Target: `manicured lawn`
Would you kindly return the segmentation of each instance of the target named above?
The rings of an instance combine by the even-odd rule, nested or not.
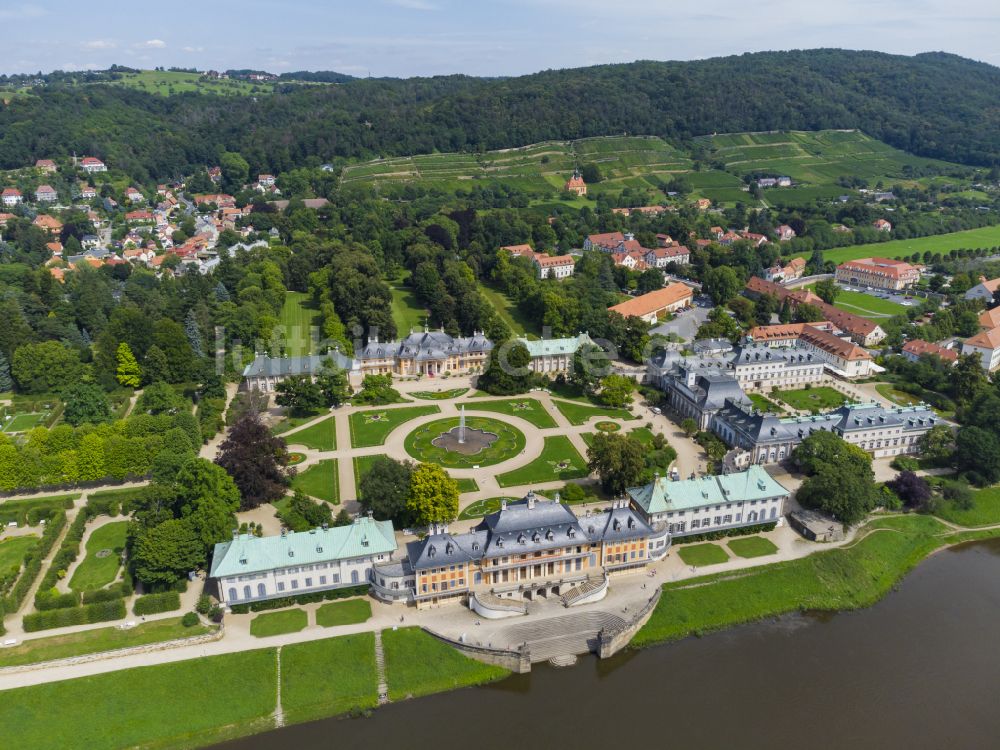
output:
[[[336,450],[336,439],[335,418],[331,416],[303,430],[285,436],[286,442],[290,445],[300,445],[320,451],[331,451]]]
[[[458,486],[460,493],[474,492],[478,491],[479,487],[475,479],[471,478],[459,478],[455,480]]]
[[[274,649],[263,649],[127,670],[5,691],[0,706],[4,747],[37,750],[65,750],[72,747],[93,750],[119,750],[132,747],[187,748],[204,746],[271,728],[276,698],[276,662]]]
[[[849,400],[846,395],[832,388],[825,386],[814,386],[816,387],[791,390],[780,390],[775,393],[775,397],[786,403],[794,409],[809,411],[824,411],[833,409],[843,405],[845,400]]]
[[[293,416],[287,415],[277,422],[271,429],[272,434],[277,435],[281,435],[291,430],[315,419],[323,413],[322,410],[314,413]]]
[[[388,686],[390,699],[395,701],[497,680],[507,676],[507,670],[480,662],[467,657],[418,628],[404,628],[397,630],[384,630],[382,636]]]
[[[27,640],[14,647],[0,649],[0,667],[29,664],[173,640],[201,635],[210,632],[212,628],[200,624],[192,627],[184,627],[181,623],[181,617],[147,621],[125,631],[113,626],[62,635]]]
[[[369,447],[382,445],[393,430],[406,422],[419,417],[439,413],[440,409],[435,405],[420,406],[386,409],[378,408],[357,412],[350,415],[350,430],[353,447]]]
[[[833,261],[838,264],[850,260],[875,256],[893,258],[900,256],[908,256],[916,252],[947,253],[952,249],[969,248],[990,248],[1000,245],[1000,225],[918,238],[860,245],[828,250],[824,252],[824,259]],[[810,253],[799,253],[807,259]]]
[[[27,414],[18,414],[9,419],[3,427],[3,431],[11,433],[18,432],[26,432],[41,424],[47,415],[43,413],[29,413]]]
[[[465,394],[470,389],[466,388],[455,388],[455,389],[440,391],[422,391],[410,392],[409,395],[419,399],[428,400],[446,400],[456,398]]]
[[[700,543],[691,545],[679,545],[675,548],[680,558],[688,565],[698,567],[719,564],[728,561],[729,556],[723,548],[713,543]]]
[[[948,521],[958,525],[972,527],[1000,524],[1000,485],[973,492],[973,507],[969,509],[956,508],[953,502],[945,500],[941,501],[935,514]]]
[[[756,536],[747,536],[749,537],[735,538],[728,541],[727,545],[733,553],[739,557],[746,558],[752,558],[765,556],[773,554],[778,550],[777,546],[767,538]]]
[[[471,468],[475,466],[488,466],[496,464],[516,456],[525,449],[525,436],[521,431],[509,424],[498,419],[471,416],[467,416],[465,422],[468,429],[481,430],[497,437],[491,444],[472,454],[465,454],[435,445],[433,441],[437,439],[444,433],[457,427],[460,421],[460,417],[451,417],[433,421],[415,428],[405,439],[404,445],[408,454],[419,461],[435,463],[448,468]]]
[[[859,292],[840,290],[835,299],[834,306],[849,312],[876,320],[906,313],[906,307],[890,300],[882,299],[870,294]]]
[[[374,708],[377,704],[378,681],[374,650],[374,635],[369,632],[284,646],[281,651],[281,692],[283,712],[287,723],[303,722],[354,711]]]
[[[727,572],[664,585],[663,593],[651,618],[633,640],[632,645],[640,647],[780,615],[791,611],[852,609],[872,604],[889,591],[900,578],[927,555],[949,540],[938,535],[946,528],[929,516],[909,515],[877,520],[870,524],[871,532],[849,547],[815,553],[807,557],[746,570],[738,574]]]
[[[314,498],[335,504],[340,504],[339,489],[339,467],[336,459],[322,460],[299,473],[292,481],[293,489],[299,490]]]
[[[366,474],[374,462],[378,455],[371,455],[369,456],[357,456],[353,458],[353,462],[355,482],[355,490],[358,491],[362,477]]]
[[[402,338],[408,335],[411,330],[420,330],[427,321],[428,311],[421,304],[412,290],[405,286],[402,280],[390,282],[389,286],[392,295],[391,310],[392,316],[397,328],[398,336]]]
[[[256,637],[265,637],[302,631],[308,625],[308,619],[306,611],[299,609],[289,609],[280,611],[268,612],[256,615],[252,620],[250,626],[250,634]]]
[[[24,557],[37,544],[39,537],[35,535],[29,535],[7,539],[0,541],[0,575],[4,574],[9,570],[20,567]]]
[[[495,412],[507,415],[515,416],[528,421],[539,428],[553,428],[557,426],[552,416],[546,412],[544,405],[536,399],[527,397],[513,399],[478,401],[468,406],[466,410]]]
[[[372,614],[371,603],[366,599],[353,599],[349,600],[331,602],[321,605],[316,612],[316,621],[319,626],[330,627],[364,622],[371,618]]]
[[[541,331],[537,321],[533,320],[526,314],[508,297],[500,291],[480,282],[479,289],[483,296],[507,325],[515,336],[524,336],[528,338],[536,338],[535,334]],[[529,332],[533,335],[527,336]]]
[[[893,403],[902,406],[909,406],[919,403],[920,399],[914,395],[894,388],[891,384],[882,383],[875,386],[876,391],[882,396]]]
[[[756,408],[765,413],[769,412],[779,414],[785,413],[785,409],[772,401],[757,393],[749,393],[747,396]]]
[[[472,520],[500,510],[501,503],[504,498],[497,497],[478,500],[472,503],[461,511],[458,516],[458,520]],[[514,498],[505,498],[512,502]]]
[[[312,353],[312,328],[321,326],[320,315],[309,295],[305,293],[289,291],[286,295],[282,309],[280,323],[284,331],[285,339],[285,354],[290,357],[306,355]]]
[[[607,417],[627,420],[636,418],[627,410],[595,405],[590,405],[554,399],[553,402],[562,414],[574,425],[579,425],[583,424],[593,417]]]
[[[75,591],[90,591],[102,588],[111,583],[117,578],[121,562],[121,553],[125,546],[128,521],[121,521],[106,524],[94,530],[87,541],[85,549],[86,555],[75,571],[69,583],[70,588]]]
[[[507,487],[583,477],[590,473],[584,459],[565,435],[545,437],[543,451],[539,457],[522,467],[497,476],[499,487]]]

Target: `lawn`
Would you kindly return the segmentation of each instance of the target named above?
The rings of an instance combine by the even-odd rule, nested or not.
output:
[[[973,506],[968,509],[957,508],[952,501],[942,500],[939,504],[936,514],[945,520],[961,526],[973,527],[1000,524],[1000,485],[973,492]]]
[[[352,446],[356,448],[378,446],[383,444],[388,436],[394,429],[411,420],[423,416],[440,413],[440,408],[435,405],[418,406],[388,409],[382,408],[361,411],[351,414],[349,420]]]
[[[471,659],[418,628],[403,628],[396,630],[384,630],[382,634],[387,679],[390,699],[395,701],[498,680],[508,675],[507,670]]]
[[[379,455],[369,455],[367,456],[357,456],[353,458],[353,462],[355,482],[355,488],[358,492],[362,476],[369,471],[371,466]]]
[[[479,488],[478,484],[474,478],[457,478],[456,481],[460,493],[476,492]]]
[[[188,748],[204,746],[271,728],[276,699],[276,661],[274,648],[250,651],[127,670],[5,691],[0,706],[0,726],[4,727],[4,746],[36,750],[65,750],[72,747],[93,750],[119,750],[132,747],[161,748]]]
[[[582,425],[593,417],[602,417],[626,420],[637,418],[626,409],[615,408],[553,399],[553,402],[561,413],[574,425]]]
[[[121,562],[121,553],[125,546],[128,521],[120,521],[106,524],[94,530],[87,541],[85,549],[86,555],[75,571],[69,583],[70,588],[74,591],[91,591],[99,589],[113,582],[117,577]]]
[[[18,414],[10,418],[3,426],[3,431],[8,433],[23,432],[28,431],[41,424],[47,415],[44,413],[28,413],[26,414]]]
[[[319,607],[316,612],[316,623],[322,627],[331,627],[365,622],[372,617],[372,610],[370,601],[366,599],[352,599],[348,600],[329,602]]]
[[[470,388],[455,388],[455,389],[440,391],[422,391],[410,392],[409,395],[419,399],[428,400],[445,400],[457,398],[468,392]]]
[[[636,427],[628,432],[628,436],[637,440],[647,446],[651,445],[654,438],[654,434],[648,427]]]
[[[779,414],[786,413],[784,408],[763,396],[757,393],[748,393],[747,395],[754,407],[765,413],[769,412]]]
[[[298,632],[304,629],[308,623],[307,611],[300,609],[289,609],[260,614],[256,615],[250,623],[250,634],[256,637],[265,637]]]
[[[273,435],[282,435],[293,429],[313,420],[317,418],[323,414],[325,410],[311,413],[293,416],[287,415],[281,418],[270,430]]]
[[[320,451],[331,451],[336,450],[336,431],[335,418],[331,416],[309,427],[289,435],[285,435],[286,442],[290,445],[300,445]]]
[[[500,487],[516,486],[583,477],[589,474],[586,462],[567,437],[562,435],[545,437],[543,451],[539,457],[522,467],[497,476],[497,480]]]
[[[875,386],[876,391],[882,396],[894,404],[901,406],[910,406],[920,403],[920,398],[912,394],[897,389],[890,384],[882,383]]]
[[[391,303],[391,313],[397,329],[398,336],[402,338],[408,335],[411,330],[420,330],[427,321],[428,311],[420,302],[413,291],[405,286],[404,279],[389,283],[392,298]]]
[[[480,292],[510,329],[513,335],[530,338],[537,338],[536,334],[541,330],[538,323],[518,308],[516,304],[508,297],[498,290],[480,282],[479,287]]]
[[[675,548],[682,561],[689,566],[701,567],[723,563],[729,560],[729,556],[723,548],[713,543],[701,543],[690,545],[679,545]]]
[[[326,459],[318,462],[296,475],[292,482],[292,488],[300,491],[314,498],[335,504],[340,504],[339,487],[339,468],[337,459]]]
[[[282,707],[287,723],[299,723],[355,711],[375,708],[378,700],[378,681],[374,650],[374,635],[370,633],[356,634],[284,646],[281,651],[281,691]]]
[[[727,542],[727,545],[733,553],[739,557],[746,558],[752,558],[765,556],[773,554],[778,551],[777,546],[767,538],[756,536],[747,536],[749,537],[734,538]]]
[[[111,627],[92,629],[64,635],[44,637],[25,641],[14,647],[0,649],[0,667],[29,664],[162,642],[201,635],[211,632],[212,628],[200,624],[192,627],[183,627],[180,617],[147,621],[127,630]]]
[[[824,259],[840,264],[848,260],[877,256],[890,258],[901,257],[926,252],[947,254],[950,250],[964,248],[990,248],[1000,245],[1000,224],[988,227],[904,240],[893,240],[885,242],[859,245],[828,250],[824,252]],[[797,254],[809,258],[809,252]]]
[[[861,540],[847,547],[818,552],[803,558],[750,569],[737,574],[726,572],[664,585],[662,595],[650,619],[632,641],[632,645],[641,647],[776,616],[793,611],[854,609],[872,604],[888,592],[903,575],[934,550],[949,540],[938,535],[947,530],[942,524],[929,516],[910,515],[873,521]]]
[[[307,355],[312,353],[313,343],[313,329],[321,329],[321,316],[310,296],[306,293],[288,291],[285,297],[281,313],[280,326],[284,333],[285,341],[285,356],[294,357]]]
[[[438,420],[419,426],[406,436],[404,443],[407,453],[419,461],[434,463],[447,468],[468,468],[493,465],[517,456],[524,450],[526,438],[521,431],[509,424],[500,420],[469,415],[465,420],[467,429],[481,430],[497,437],[491,444],[472,454],[465,454],[434,445],[434,441],[444,433],[459,426],[459,417],[450,417]]]
[[[500,510],[502,500],[514,501],[514,498],[505,498],[497,497],[478,500],[470,504],[459,513],[458,520],[470,520],[482,517],[489,514]]]
[[[0,540],[0,576],[4,575],[8,570],[20,569],[24,556],[39,542],[39,537],[34,535],[27,535],[4,540]]]
[[[543,404],[536,399],[527,397],[513,399],[478,401],[469,405],[468,409],[472,411],[485,411],[498,413],[521,418],[540,428],[555,428],[557,424],[551,415],[547,413]]]
[[[880,298],[868,293],[851,291],[840,289],[835,299],[834,306],[845,311],[868,318],[876,320],[899,315],[906,314],[906,307],[890,300]]]
[[[813,386],[815,387],[792,390],[779,390],[772,395],[797,410],[817,412],[830,410],[842,406],[845,400],[849,400],[846,395],[832,388],[825,386]]]

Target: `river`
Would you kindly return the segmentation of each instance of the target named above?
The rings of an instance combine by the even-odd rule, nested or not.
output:
[[[872,608],[850,613],[795,615],[622,655],[604,662],[588,656],[569,669],[536,664],[532,672],[497,683],[385,706],[367,718],[327,720],[290,727],[218,746],[219,750],[327,750],[331,748],[467,748],[479,750],[652,747],[720,748],[908,748],[984,748],[1000,746],[1000,644],[1000,539],[940,551],[905,578],[898,589]]]

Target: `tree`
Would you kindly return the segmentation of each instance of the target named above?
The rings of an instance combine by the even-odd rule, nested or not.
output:
[[[514,341],[492,348],[487,366],[477,380],[477,388],[493,395],[513,395],[526,392],[531,388],[532,374],[529,367],[531,357],[526,347],[522,342]]]
[[[458,513],[459,493],[457,483],[437,464],[421,463],[412,471],[407,499],[407,510],[415,526],[429,526],[435,523],[445,523],[454,519]]]
[[[249,178],[249,165],[239,152],[230,152],[226,151],[220,157],[219,162],[222,174],[223,188],[235,194],[240,191]]]
[[[589,163],[582,166],[581,171],[581,176],[586,183],[591,184],[595,184],[599,183],[604,179],[599,165],[593,163]]]
[[[815,294],[821,298],[825,302],[833,305],[839,293],[840,289],[832,279],[823,279],[816,283],[814,289]]]
[[[168,318],[162,318],[154,324],[154,330],[153,337],[154,345],[163,351],[167,364],[168,382],[179,383],[184,382],[190,379],[194,370],[194,356],[184,329],[180,324]]]
[[[895,479],[887,482],[887,486],[897,495],[906,507],[921,510],[926,509],[932,495],[930,486],[926,480],[918,476],[912,471],[901,471]]]
[[[316,377],[316,384],[320,391],[324,405],[332,407],[337,406],[347,401],[351,394],[351,390],[346,372],[335,365],[332,359],[328,358],[323,360]]]
[[[610,363],[606,352],[598,346],[591,344],[582,344],[573,355],[572,366],[569,381],[586,393],[595,392],[601,379],[610,373]]]
[[[956,401],[966,404],[974,400],[987,384],[986,376],[982,368],[982,361],[979,355],[975,354],[959,355],[957,362],[951,371],[952,391],[955,396]]]
[[[616,342],[619,350],[620,355],[635,362],[642,362],[649,339],[650,324],[638,316],[630,316],[625,319],[625,325],[621,335]]]
[[[23,344],[16,349],[13,359],[12,372],[20,390],[31,393],[58,392],[64,387],[80,380],[84,369],[77,351],[59,342],[50,340],[35,344]]]
[[[380,375],[370,374],[363,378],[361,389],[355,397],[355,403],[375,405],[394,403],[400,399],[400,394],[392,386],[392,376],[388,374]]]
[[[600,382],[600,400],[609,407],[622,408],[627,406],[631,403],[632,393],[635,387],[635,382],[627,376],[615,374],[611,374],[603,378]]]
[[[148,350],[144,359],[142,368],[143,382],[147,384],[162,383],[169,382],[170,376],[170,367],[166,355],[160,347],[156,345],[152,345]]]
[[[350,526],[353,522],[353,518],[346,509],[342,508],[337,514],[333,520],[332,525],[336,527]]]
[[[796,499],[802,507],[818,509],[830,514],[845,524],[852,525],[863,519],[865,515],[876,507],[878,496],[876,486],[869,478],[833,465],[826,465],[817,473],[807,478],[796,493]]]
[[[360,478],[358,489],[358,498],[363,510],[371,512],[376,520],[391,520],[398,528],[410,525],[411,521],[407,502],[414,465],[408,461],[398,461],[386,456],[377,456],[368,470]]]
[[[960,470],[967,473],[973,483],[982,485],[993,484],[1000,480],[1000,441],[995,434],[979,427],[965,425],[959,429],[955,442],[955,461]]]
[[[186,317],[184,329],[189,346],[195,357],[200,358],[204,357],[204,353],[201,333],[195,313],[194,309],[190,309]]]
[[[284,526],[296,532],[301,532],[331,524],[332,520],[332,515],[330,507],[327,503],[313,500],[300,491],[296,491],[285,507],[278,513],[278,517]]]
[[[954,448],[954,436],[950,427],[946,425],[939,424],[934,426],[920,437],[918,444],[920,455],[929,460],[938,463],[942,463],[950,459]]]
[[[6,355],[0,350],[0,392],[10,392],[13,388],[13,380],[11,374],[10,366]]]
[[[597,432],[588,451],[588,468],[599,475],[603,489],[609,494],[615,496],[623,494],[626,488],[636,484],[645,468],[645,448],[641,442],[626,435]]]
[[[689,438],[699,430],[699,425],[693,418],[687,417],[680,422],[680,426],[685,435]]]
[[[649,268],[642,272],[637,281],[636,290],[638,294],[646,294],[664,287],[664,276],[661,270],[654,268]]]
[[[80,382],[70,386],[63,390],[62,396],[65,406],[63,417],[70,425],[77,426],[86,423],[97,424],[110,421],[112,417],[112,411],[106,393],[96,384]]]
[[[255,508],[265,502],[272,502],[283,496],[289,481],[286,469],[289,457],[285,441],[273,435],[256,414],[248,413],[235,423],[226,439],[221,444],[216,462],[232,476],[239,490],[241,498],[240,509],[245,510]]]
[[[286,407],[294,415],[310,414],[319,411],[324,405],[323,393],[318,383],[314,382],[311,376],[306,374],[288,376],[277,384],[275,401],[278,405]]]
[[[170,519],[149,528],[144,528],[133,523],[130,533],[134,535],[130,548],[130,562],[137,579],[146,585],[171,585],[191,571],[198,569],[206,560],[205,548],[189,522],[179,519]]]
[[[139,365],[128,343],[122,341],[118,346],[116,356],[117,365],[116,378],[119,384],[125,387],[137,388],[141,385],[142,375]]]
[[[816,474],[823,468],[830,466],[840,467],[866,477],[872,477],[870,455],[858,446],[848,443],[834,433],[821,430],[810,434],[793,451],[791,457],[794,464],[804,473],[810,475]]]
[[[730,299],[738,294],[742,286],[740,279],[736,272],[730,266],[717,266],[709,270],[705,275],[704,284],[715,305],[723,307]]]

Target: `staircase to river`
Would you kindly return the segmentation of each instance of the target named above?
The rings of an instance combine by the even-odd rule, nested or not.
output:
[[[493,645],[515,650],[524,643],[528,644],[531,662],[534,663],[591,652],[597,648],[598,635],[604,627],[618,627],[625,624],[625,620],[613,613],[596,611],[555,617],[534,621],[523,621],[500,630],[493,640]]]

